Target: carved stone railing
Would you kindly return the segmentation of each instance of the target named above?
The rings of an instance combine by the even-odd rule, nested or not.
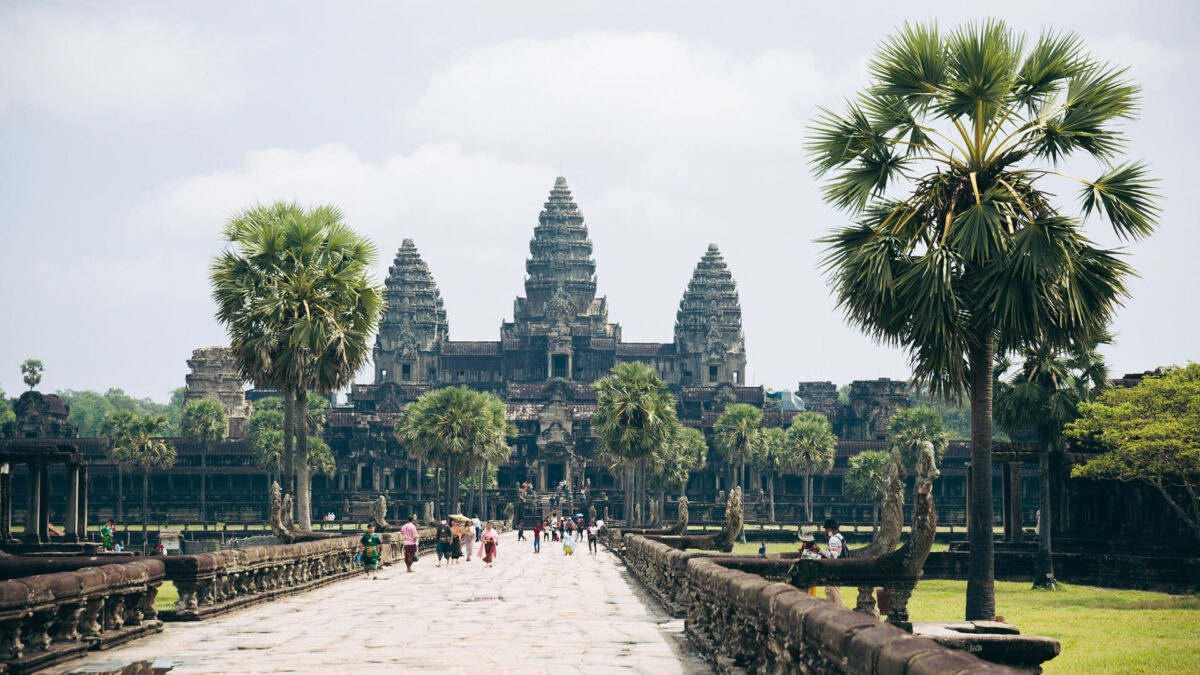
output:
[[[174,609],[162,612],[162,618],[169,621],[191,621],[204,619],[256,603],[311,589],[361,573],[362,567],[356,560],[360,537],[350,536],[275,546],[261,546],[194,555],[172,556],[163,559],[166,565],[166,578],[174,583],[179,593]],[[397,533],[379,534],[382,541],[380,565],[388,565],[403,560],[403,537]],[[418,553],[430,552],[434,547],[436,531],[432,528],[421,528]]]
[[[7,674],[32,672],[74,658],[91,649],[105,649],[140,636],[161,631],[163,622],[157,617],[154,605],[159,588],[164,578],[164,566],[160,559],[138,559],[130,562],[83,567],[79,569],[23,577],[0,582],[0,663]]]

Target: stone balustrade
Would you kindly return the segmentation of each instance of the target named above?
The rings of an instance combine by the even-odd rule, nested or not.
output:
[[[137,559],[130,562],[100,565],[0,581],[0,671],[8,673],[32,672],[76,657],[89,649],[105,649],[140,636],[161,631],[163,622],[157,617],[154,602],[164,577],[164,565],[160,559]]]
[[[837,606],[786,583],[775,582],[733,566],[756,570],[755,565],[779,566],[783,561],[708,552],[684,551],[632,534],[624,536],[623,557],[629,570],[675,615],[686,615],[685,627],[689,637],[722,674],[747,672],[864,674],[983,673],[1017,672],[911,634],[868,615]]]
[[[166,578],[174,583],[179,593],[174,609],[162,612],[162,619],[169,621],[201,620],[252,604],[311,589],[361,573],[361,566],[356,560],[360,537],[348,536],[274,546],[256,546],[195,555],[171,556],[163,559],[166,565]],[[403,539],[399,533],[386,532],[379,535],[382,541],[380,564],[387,565],[403,560]],[[425,553],[434,550],[435,528],[421,528],[418,552]]]

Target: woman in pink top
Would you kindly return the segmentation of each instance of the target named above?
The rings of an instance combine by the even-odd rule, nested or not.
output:
[[[481,537],[484,549],[483,561],[485,562],[487,567],[492,567],[496,554],[496,549],[498,541],[498,534],[494,528],[493,524],[489,521]]]

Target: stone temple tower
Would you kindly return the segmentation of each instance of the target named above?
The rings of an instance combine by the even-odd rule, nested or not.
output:
[[[387,382],[404,383],[433,381],[437,378],[438,356],[442,342],[448,339],[448,322],[441,295],[427,265],[420,256],[412,239],[404,239],[391,267],[386,281],[387,297],[386,311],[381,321],[374,349],[375,381],[378,385]]]
[[[680,303],[675,328],[675,341],[680,360],[681,384],[694,386],[728,383],[742,386],[745,382],[746,355],[742,327],[740,302],[735,282],[716,244],[711,244],[697,265]]]
[[[527,277],[525,281],[526,297],[517,299],[513,315],[517,322],[544,317],[557,311],[568,310],[572,322],[577,316],[589,314],[596,296],[597,284],[595,276],[596,263],[592,257],[592,244],[589,238],[583,215],[574,201],[566,179],[559,176],[542,211],[530,245],[530,256],[526,263]]]

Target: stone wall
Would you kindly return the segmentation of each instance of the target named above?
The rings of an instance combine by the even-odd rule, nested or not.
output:
[[[1181,594],[1200,593],[1200,559],[1194,558],[1087,553],[1054,553],[1055,579],[1068,583],[1102,587],[1144,590]],[[995,576],[997,580],[1024,582],[1032,582],[1036,555],[1031,552],[995,551]],[[969,554],[965,552],[931,552],[923,568],[923,578],[936,579],[966,579]]]
[[[721,564],[723,558],[705,552],[679,551],[636,535],[625,535],[623,554],[627,567],[673,613],[682,608],[688,636],[720,673],[766,672],[777,673],[866,674],[1000,673],[1016,672],[913,635],[870,617],[810,596],[806,591]]]

